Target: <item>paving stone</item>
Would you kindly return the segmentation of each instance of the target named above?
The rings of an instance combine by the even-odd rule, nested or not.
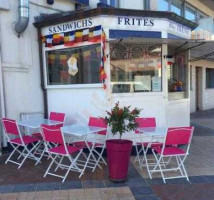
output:
[[[145,180],[140,177],[136,178],[129,178],[126,182],[127,185],[131,187],[134,187],[137,186],[135,187],[140,186],[148,186],[148,184]]]
[[[14,185],[2,185],[4,186],[0,186],[0,193],[5,193],[12,192],[12,190],[14,187]]]
[[[189,177],[190,182],[193,183],[209,183],[209,182],[205,177],[201,176],[191,176],[193,177]]]
[[[151,187],[130,187],[131,190],[133,194],[137,196],[142,195],[153,195],[153,191],[152,191]]]
[[[104,184],[105,183],[101,180],[102,181],[98,180],[84,180],[86,181],[82,181],[83,187],[84,188],[101,188],[105,187]]]
[[[164,184],[163,179],[161,178],[155,178],[151,179],[146,179],[146,182],[150,185],[160,185]]]
[[[135,200],[162,200],[160,198],[154,195],[151,195],[147,196],[135,196]]]
[[[12,192],[31,192],[36,190],[37,186],[37,184],[16,184],[13,189]]]
[[[190,184],[190,180],[189,182],[186,178],[177,178],[175,179],[166,179],[166,184]]]
[[[127,186],[127,183],[125,182],[113,182],[109,180],[104,180],[104,185],[107,187],[122,187]]]
[[[208,180],[209,183],[214,183],[214,176],[204,176],[205,179]]]
[[[37,191],[44,191],[55,190],[59,190],[60,188],[61,183],[57,182],[59,183],[55,182],[51,182],[53,183],[38,183],[37,187]]]
[[[81,181],[67,181],[65,182],[61,184],[60,183],[60,187],[63,191],[63,189],[81,189],[82,188],[82,184]]]
[[[54,192],[50,191],[37,191],[35,196],[36,198],[41,197],[45,198],[48,197],[52,197],[52,193]]]
[[[22,192],[18,194],[18,198],[19,200],[24,199],[26,199],[28,194],[28,192]]]

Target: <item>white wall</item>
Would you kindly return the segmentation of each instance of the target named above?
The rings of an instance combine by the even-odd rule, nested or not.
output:
[[[18,119],[21,112],[43,112],[43,98],[42,91],[40,87],[41,83],[40,78],[40,70],[39,55],[38,42],[37,29],[33,25],[35,15],[38,16],[42,13],[54,13],[60,10],[70,11],[74,9],[74,4],[69,0],[55,0],[54,6],[47,5],[46,0],[30,0],[30,19],[29,24],[26,30],[22,36],[19,39],[13,29],[14,24],[18,19],[18,0],[9,0],[6,6],[10,8],[9,10],[0,10],[0,26],[1,52],[3,72],[4,89],[5,93],[6,111],[6,116],[12,118]]]
[[[102,87],[97,87],[99,88],[79,88],[73,89],[75,88],[61,89],[48,89],[48,108],[49,112],[53,111],[66,113],[66,124],[71,124],[78,123],[87,124],[90,116],[93,116],[98,117],[96,116],[104,117],[106,114],[106,110],[111,107],[110,106],[107,101],[106,92]]]

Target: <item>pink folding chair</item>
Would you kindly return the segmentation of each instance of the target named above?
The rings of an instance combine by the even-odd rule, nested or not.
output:
[[[65,113],[51,112],[50,113],[49,120],[57,121],[58,122],[63,122],[57,125],[53,125],[56,127],[59,127],[60,128],[64,125],[65,119]],[[41,140],[40,143],[40,144],[37,149],[36,153],[40,155],[40,157],[37,163],[36,162],[36,166],[41,160],[44,155],[45,157],[44,151],[45,153],[44,149],[43,140],[42,142],[43,138],[41,132],[36,132],[32,134],[33,137],[38,138]]]
[[[180,178],[184,177],[185,178],[189,181],[189,180],[184,164],[185,159],[186,159],[189,154],[189,150],[191,142],[194,129],[194,127],[175,127],[173,128],[169,128],[163,145],[162,147],[156,147],[152,148],[152,151],[154,155],[156,162],[156,163],[155,167],[151,170],[150,171],[151,174],[155,172],[160,172],[162,176],[163,182],[166,183],[166,179]],[[164,172],[178,171],[179,170],[181,175],[175,176],[169,176],[165,177]],[[164,168],[161,164],[161,160],[168,158],[168,160],[164,166]],[[173,157],[175,160],[176,167],[170,165]]]
[[[156,127],[156,119],[154,118],[136,118],[135,120],[138,125],[138,128]],[[140,142],[136,142],[135,148],[136,146],[136,151],[137,155],[134,162],[138,161],[140,164],[140,157],[139,157],[141,152],[144,151],[144,147],[146,147],[147,148],[149,143],[148,142],[144,142],[141,140],[141,136],[140,139],[141,141]],[[141,147],[140,152],[137,147],[139,145],[141,145]],[[136,135],[137,134],[140,134],[138,130],[135,130]]]
[[[75,171],[81,173],[82,171],[83,170],[78,167],[77,161],[82,152],[83,148],[66,144],[64,136],[59,127],[52,126],[46,125],[42,125],[42,133],[46,151],[52,160],[44,175],[45,178],[47,174],[54,176],[59,177],[63,179],[62,182],[64,182],[70,171]],[[56,172],[58,168],[64,169],[68,169],[67,170],[64,176],[49,172],[53,164],[54,162],[56,165],[54,172]],[[62,164],[63,160],[66,156],[70,162],[70,165],[68,165]],[[59,162],[56,158],[60,158]],[[50,145],[54,143],[55,144],[54,146]],[[74,153],[77,156],[73,157]]]
[[[158,142],[153,141],[147,142],[143,141],[143,137],[144,139],[149,136],[144,136],[144,134],[139,132],[138,130],[135,130],[135,133],[138,134],[139,137],[138,138],[140,137],[140,142],[138,141],[136,141],[136,145],[135,146],[136,150],[136,154],[137,154],[134,162],[138,161],[139,165],[142,171],[142,167],[145,166],[146,166],[148,173],[151,179],[151,176],[149,172],[149,166],[147,165],[151,164],[149,165],[155,164],[153,163],[148,163],[149,160],[146,155],[147,155],[148,149],[155,146],[160,146],[163,144]],[[156,119],[152,117],[153,118],[136,118],[136,122],[138,123],[138,128],[151,128],[156,127]],[[140,159],[140,153],[143,152],[143,157],[144,158]],[[140,145],[141,146],[140,150],[138,150],[138,146]]]
[[[64,124],[65,120],[65,113],[51,112],[50,111],[49,120],[51,120],[59,122],[63,122],[57,125],[54,126],[61,128]],[[42,139],[42,136],[40,132],[36,132],[32,134],[33,136],[34,137]]]
[[[65,113],[51,112],[50,113],[49,120],[51,120],[55,121],[62,122],[61,124],[55,126],[59,127],[62,127],[64,125],[65,119]]]
[[[14,149],[6,161],[5,164],[9,162],[11,162],[18,165],[19,166],[18,169],[22,166],[26,159],[29,158],[33,159],[37,161],[38,159],[32,152],[36,149],[39,144],[39,139],[33,137],[28,135],[24,136],[23,137],[16,122],[16,120],[14,120],[6,118],[2,118],[2,122],[4,130],[7,140],[11,145],[13,148]],[[19,156],[17,160],[23,157],[22,161],[21,162],[17,162],[11,159],[15,152],[19,152]],[[29,150],[28,145],[31,145],[34,146],[30,149]],[[23,147],[23,150],[19,150],[19,147]]]
[[[106,123],[104,118],[102,118],[90,117],[89,119],[88,126],[105,128],[106,130],[98,132],[94,134],[93,133],[93,138],[90,139],[90,141],[87,141],[87,145],[85,141],[75,142],[72,144],[76,146],[82,146],[80,147],[86,148],[90,147],[89,150],[89,154],[87,158],[85,155],[86,159],[86,163],[85,167],[87,166],[90,168],[92,168],[92,171],[93,173],[97,166],[100,168],[102,168],[99,164],[99,162],[104,163],[106,166],[107,164],[103,157],[102,156],[103,153],[105,148],[105,143],[107,136],[107,123]],[[92,162],[90,161],[94,162],[92,161],[96,162],[91,165],[93,166],[88,166],[88,163]],[[101,148],[101,152],[99,152],[94,148]],[[94,153],[99,156],[97,157],[99,158],[95,158]],[[94,158],[92,159],[94,160],[90,160],[90,157]],[[85,168],[83,169],[85,170]]]

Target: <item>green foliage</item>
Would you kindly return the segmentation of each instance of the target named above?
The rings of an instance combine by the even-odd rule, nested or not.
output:
[[[130,106],[125,106],[122,108],[119,107],[119,102],[114,106],[116,107],[112,108],[111,112],[108,112],[107,110],[107,115],[105,118],[106,122],[111,126],[112,130],[112,134],[115,135],[119,133],[121,140],[122,135],[127,132],[130,131],[135,130],[138,126],[139,125],[135,122],[135,118],[139,117],[139,115],[141,111],[141,109],[134,108],[133,110],[130,110]]]

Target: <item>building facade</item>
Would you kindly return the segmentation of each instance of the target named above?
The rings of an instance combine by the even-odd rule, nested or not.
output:
[[[91,115],[90,110],[95,111],[93,115],[104,115],[107,106],[111,107],[117,100],[126,99],[123,104],[127,103],[144,108],[143,116],[157,116],[159,125],[180,126],[189,124],[189,113],[201,109],[214,108],[214,103],[211,99],[214,94],[214,66],[212,60],[206,59],[188,62],[191,53],[188,49],[185,53],[178,54],[176,58],[179,65],[172,67],[167,66],[169,51],[174,51],[181,43],[167,45],[165,39],[172,37],[187,39],[201,39],[212,40],[214,10],[208,5],[199,1],[149,0],[135,0],[134,4],[127,0],[93,0],[80,2],[69,0],[56,0],[50,5],[51,1],[43,0],[29,0],[29,22],[25,31],[19,35],[13,30],[19,18],[19,1],[9,0],[2,0],[0,4],[0,77],[1,81],[0,90],[0,101],[1,117],[19,119],[21,113],[44,113],[52,110],[64,112],[68,112],[69,119],[67,123],[74,123],[77,119],[83,122]],[[58,56],[58,65],[68,64],[63,58],[71,52],[63,52],[63,48],[57,46],[50,50],[42,44],[40,36],[46,36],[60,27],[53,21],[58,19],[58,25],[68,22],[69,16],[72,22],[81,23],[84,27],[86,22],[76,22],[86,18],[82,17],[75,18],[76,12],[81,9],[83,14],[92,8],[96,10],[97,6],[108,7],[107,5],[123,9],[149,11],[145,16],[152,20],[140,22],[138,18],[143,17],[140,13],[134,23],[134,14],[130,15],[128,19],[124,19],[125,12],[114,15],[112,19],[98,18],[103,14],[95,11],[94,16],[86,16],[94,19],[87,21],[86,29],[92,22],[94,27],[102,25],[107,38],[106,49],[106,73],[111,79],[106,78],[107,89],[103,90],[103,85],[99,79],[99,70],[92,76],[87,76],[82,72],[85,79],[73,79],[63,72],[64,70],[53,71],[47,70],[49,65],[55,67],[54,59]],[[160,40],[136,41],[120,41],[120,37],[116,37],[119,33],[125,34],[118,31],[128,28],[129,32],[139,31],[143,32],[152,31],[161,33]],[[144,61],[145,73],[130,67],[143,60],[138,60],[139,55],[135,54],[135,64],[129,62],[128,68],[120,63],[122,58],[115,53],[123,51],[129,59],[132,51],[139,51],[130,48],[140,48],[135,44],[146,45],[146,49],[141,49]],[[87,53],[95,51],[94,55],[90,54],[90,73],[94,70],[91,66],[97,66],[101,64],[95,62],[102,53],[102,47],[95,43],[91,47],[87,46],[81,49],[81,45],[77,45],[75,51],[71,54],[77,54],[87,62]],[[173,30],[163,29],[152,30],[153,23],[157,18],[154,11],[172,11],[177,15],[170,19],[171,14],[168,14],[161,23],[167,23],[171,20],[175,25],[182,28],[179,33]],[[180,80],[171,80],[176,73],[183,85],[182,91],[178,91],[173,88]],[[185,120],[181,121],[180,108],[184,108]],[[142,30],[137,27],[139,22],[149,26]],[[133,86],[133,82],[142,82],[142,77],[144,81],[142,85]],[[199,24],[198,28],[191,31],[195,24]],[[205,26],[207,21],[212,22],[210,26]],[[111,24],[115,19],[118,26]],[[127,38],[137,36],[128,34]],[[81,107],[81,112],[76,111]],[[120,84],[125,80],[126,84]],[[84,87],[79,86],[86,83]],[[144,105],[140,103],[145,100]],[[66,105],[62,109],[61,105]],[[64,13],[68,16],[63,17]],[[150,73],[154,74],[149,77]]]

